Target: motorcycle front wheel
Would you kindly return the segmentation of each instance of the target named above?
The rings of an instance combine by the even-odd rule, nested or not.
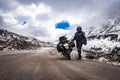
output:
[[[70,55],[70,51],[68,50],[66,50],[65,53],[65,58],[69,60],[71,59]]]

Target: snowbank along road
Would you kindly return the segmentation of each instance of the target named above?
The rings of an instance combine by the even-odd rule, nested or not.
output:
[[[56,55],[56,53],[55,49],[51,48],[42,48],[39,50],[30,50],[14,51],[0,52],[0,80],[120,80],[120,68],[119,66],[115,66],[91,60],[81,60],[77,61],[73,59],[71,60],[64,60],[60,55]]]

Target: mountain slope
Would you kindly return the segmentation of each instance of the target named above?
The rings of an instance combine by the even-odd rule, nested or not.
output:
[[[12,32],[6,31],[8,30],[0,29],[0,50],[5,50],[12,49],[10,50],[19,49],[17,50],[24,49],[35,49],[39,47],[49,46],[53,45],[51,43],[47,42],[40,41],[36,39],[35,38],[22,36],[18,34],[16,34]]]
[[[94,27],[90,27],[87,32],[88,39],[89,38],[102,38],[100,37],[105,38],[111,37],[110,38],[114,37],[118,40],[120,40],[120,17],[119,16],[117,17],[107,19],[109,20],[104,21],[104,23],[98,26],[96,27],[98,28]]]
[[[120,16],[116,16],[118,17],[110,18],[104,21],[105,22],[100,25],[94,27],[90,27],[87,31],[86,34],[87,32],[87,37],[88,41],[87,42],[87,46],[83,46],[85,50],[89,51],[93,51],[95,53],[100,53],[100,55],[103,54],[103,55],[105,54],[120,55]]]

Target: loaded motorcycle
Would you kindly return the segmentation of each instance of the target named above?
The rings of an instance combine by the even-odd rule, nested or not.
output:
[[[62,37],[59,37],[59,43],[57,44],[57,48],[58,52],[61,52],[63,56],[64,57],[66,57],[64,58],[70,60],[71,59],[70,56],[71,51],[72,52],[74,46],[75,48],[75,45],[73,41],[66,40],[68,39],[64,36],[60,36]]]

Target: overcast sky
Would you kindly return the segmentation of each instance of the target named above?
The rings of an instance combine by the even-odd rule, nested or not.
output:
[[[110,17],[119,16],[120,14],[120,0],[0,0],[0,28],[6,29],[13,32],[21,34],[27,36],[31,36],[37,38],[41,40],[48,40],[46,41],[52,40],[56,40],[59,36],[67,34],[69,37],[72,37],[74,33],[77,26],[80,25],[84,28],[84,29],[97,24],[101,23],[106,19]],[[70,25],[68,29],[60,29],[55,27],[56,24],[63,21],[67,21],[69,24]]]

